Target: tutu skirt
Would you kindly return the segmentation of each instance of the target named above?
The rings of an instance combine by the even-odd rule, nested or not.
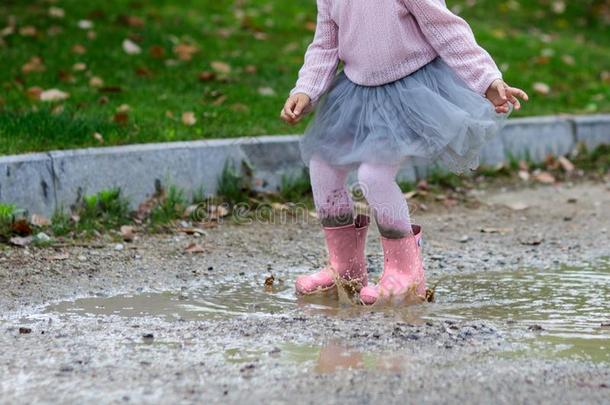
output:
[[[499,132],[508,114],[498,114],[489,101],[469,88],[442,59],[437,58],[408,76],[393,82],[378,86],[363,86],[351,82],[342,71],[337,75],[326,94],[321,98],[313,118],[300,141],[301,155],[306,165],[314,155],[335,166],[356,166],[362,163],[399,164],[409,160],[414,163],[437,163],[454,172],[459,173],[478,167],[480,148]]]

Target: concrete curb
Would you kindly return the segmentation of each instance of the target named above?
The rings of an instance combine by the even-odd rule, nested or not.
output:
[[[238,167],[251,172],[254,189],[262,191],[278,190],[283,176],[302,172],[305,167],[299,155],[299,135],[281,135],[200,141],[122,146],[73,150],[0,157],[0,202],[11,203],[30,212],[50,216],[58,208],[69,209],[81,196],[118,186],[134,206],[151,196],[159,186],[173,184],[189,193],[203,189],[208,194],[215,194],[219,176],[227,162],[232,162]],[[482,164],[494,165],[512,158],[528,158],[536,162],[542,161],[548,154],[561,155],[570,153],[580,141],[591,148],[610,143],[610,115],[554,116],[511,119],[498,137],[484,147],[481,157]],[[404,180],[416,180],[426,177],[430,167],[406,167],[401,170],[399,177]]]

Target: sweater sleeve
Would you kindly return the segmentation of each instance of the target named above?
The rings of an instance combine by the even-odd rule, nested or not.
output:
[[[426,39],[449,66],[464,80],[466,84],[479,94],[483,95],[494,80],[502,78],[502,74],[488,52],[478,45],[470,26],[461,18],[452,13],[446,6],[444,0],[404,0],[408,9],[415,18]]]
[[[332,19],[330,13],[330,5],[328,0],[317,0],[318,7],[317,24],[313,41],[308,47],[305,56],[303,65],[299,72],[299,76],[296,85],[290,92],[291,95],[299,92],[307,94],[311,98],[312,105],[316,103],[321,96],[329,87],[336,72],[339,60],[338,53],[338,27]]]

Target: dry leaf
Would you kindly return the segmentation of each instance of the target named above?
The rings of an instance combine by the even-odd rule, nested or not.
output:
[[[250,74],[256,74],[257,72],[257,67],[254,65],[246,65],[244,68],[244,72]]]
[[[103,145],[104,141],[103,135],[97,132],[96,131],[93,135],[94,139],[98,141],[101,145],[102,143]]]
[[[214,72],[206,71],[201,71],[198,76],[199,80],[203,82],[208,81],[215,79],[216,75]]]
[[[125,225],[120,227],[120,232],[122,237],[125,242],[132,242],[135,238],[135,234],[134,227]]]
[[[191,243],[185,248],[185,252],[194,254],[195,253],[204,253],[205,251],[205,249],[199,244],[195,243]]]
[[[261,87],[258,89],[258,93],[263,96],[275,96],[276,93],[274,89],[270,87]]]
[[[25,247],[31,244],[33,240],[33,239],[32,235],[27,237],[14,237],[9,239],[9,243],[12,245],[20,247]]]
[[[511,202],[513,203],[509,203],[505,204],[508,208],[514,211],[520,211],[525,210],[530,207],[529,206],[528,204],[521,202]]]
[[[19,29],[19,33],[21,36],[28,37],[32,37],[36,35],[37,33],[37,29],[33,26],[25,26]]]
[[[529,171],[521,170],[518,172],[518,176],[521,180],[525,181],[529,181],[530,177]]]
[[[30,60],[22,66],[22,71],[24,74],[28,74],[34,72],[43,72],[47,69],[46,68],[43,63],[41,58],[37,56],[33,56],[35,57],[30,58]]]
[[[178,59],[184,61],[188,61],[192,60],[193,55],[199,51],[199,50],[196,46],[188,44],[177,44],[173,49],[174,53],[177,55]]]
[[[557,159],[558,162],[562,168],[566,173],[570,173],[574,171],[575,167],[573,163],[563,156],[559,156]]]
[[[41,88],[39,87],[30,87],[26,92],[27,95],[29,99],[34,100],[40,100],[40,97],[43,91],[45,91]]]
[[[117,107],[116,111],[119,113],[126,113],[130,111],[131,111],[131,107],[127,104],[123,104],[118,107]]]
[[[116,123],[121,124],[125,124],[129,121],[129,117],[128,113],[124,112],[119,112],[114,115],[113,120]]]
[[[63,9],[56,7],[50,7],[48,13],[50,17],[60,19],[65,17],[65,12]]]
[[[550,93],[551,89],[549,85],[541,82],[537,82],[533,84],[533,87],[534,91],[542,95],[547,95]]]
[[[104,82],[103,79],[97,76],[92,76],[89,81],[89,85],[94,88],[100,88],[104,86]]]
[[[78,23],[78,27],[84,30],[88,30],[93,28],[94,25],[92,21],[88,20],[80,20]]]
[[[72,51],[73,53],[81,55],[86,53],[86,49],[83,45],[79,44],[75,44],[72,48]]]
[[[43,91],[40,95],[40,100],[44,102],[52,102],[61,101],[65,100],[69,98],[69,94],[65,92],[61,91],[57,89],[51,89]]]
[[[232,69],[230,65],[224,62],[218,61],[214,61],[210,63],[210,65],[215,72],[218,73],[226,75],[230,74]]]
[[[165,55],[165,50],[162,46],[154,45],[149,48],[149,55],[154,58],[156,59],[160,59],[164,57]]]
[[[47,257],[47,260],[50,261],[61,261],[66,260],[70,257],[68,253],[61,253],[59,254]]]
[[[30,221],[32,225],[37,226],[49,226],[51,225],[51,221],[47,218],[41,215],[37,214],[33,214]]]
[[[544,184],[551,184],[555,183],[556,179],[555,178],[552,174],[543,171],[538,173],[534,175],[534,180]]]
[[[136,55],[141,53],[141,49],[139,45],[136,44],[136,43],[129,39],[125,39],[122,44],[122,49],[123,47],[124,52],[130,55]]]
[[[188,126],[192,126],[196,124],[197,122],[197,120],[194,112],[186,112],[182,114],[182,123]]]

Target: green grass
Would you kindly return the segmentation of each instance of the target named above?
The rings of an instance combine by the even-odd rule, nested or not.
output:
[[[310,193],[311,187],[310,176],[306,171],[298,175],[283,175],[280,187],[280,196],[284,201],[295,202],[301,201],[304,197]]]
[[[153,225],[165,225],[169,224],[173,221],[182,218],[184,214],[186,206],[186,200],[184,196],[184,192],[174,185],[171,185],[161,201],[159,205],[155,206],[151,213],[150,221]]]
[[[302,132],[307,121],[294,128],[279,122],[278,115],[286,95],[295,82],[305,49],[312,37],[311,22],[315,21],[315,0],[250,0],[246,1],[170,0],[109,0],[102,2],[59,0],[53,3],[43,0],[3,0],[0,5],[0,31],[15,21],[15,33],[1,37],[2,68],[0,72],[0,154],[6,154],[101,145],[97,132],[103,136],[103,145],[110,145]],[[610,112],[610,25],[604,25],[601,4],[608,0],[587,0],[567,2],[567,9],[560,14],[551,10],[556,1],[544,0],[479,0],[470,8],[465,0],[448,0],[449,4],[471,23],[478,40],[495,58],[507,81],[530,92],[532,99],[517,116],[562,113]],[[65,102],[43,103],[28,97],[28,88],[59,89],[71,95]],[[180,60],[172,50],[178,44],[194,44],[199,50],[190,61]],[[215,60],[228,64],[230,72],[223,72],[222,64],[215,80],[200,81],[201,71],[214,71]],[[45,71],[24,73],[21,68],[33,57],[41,57]],[[138,55],[127,55],[120,46],[127,37],[137,42],[143,52]],[[552,91],[547,95],[538,95],[532,89],[535,82],[547,83]],[[129,106],[127,121],[114,119],[117,109],[124,104]],[[181,118],[184,112],[195,112],[196,125],[185,125]],[[65,10],[65,18],[52,18],[49,14],[50,5]],[[103,78],[105,89],[91,87],[91,77]],[[78,28],[81,20],[92,20],[93,28],[89,30]],[[262,95],[259,88],[272,88],[276,95]],[[73,51],[75,45],[82,45],[87,52],[81,55]],[[86,64],[85,71],[74,71],[73,66],[78,63]],[[23,36],[27,33],[29,25],[37,30],[33,36]],[[163,53],[162,57],[151,55],[151,48]]]
[[[120,189],[114,188],[108,190],[104,190],[94,195],[84,196],[75,209],[75,213],[78,218],[76,229],[83,232],[88,233],[110,229],[117,229],[121,226],[131,223],[131,218],[129,210],[129,202],[123,196]],[[59,218],[64,220],[66,218]]]

